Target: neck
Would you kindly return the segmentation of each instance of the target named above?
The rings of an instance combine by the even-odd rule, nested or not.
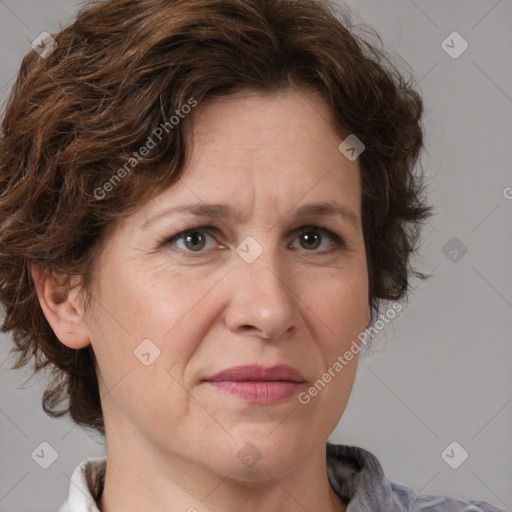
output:
[[[107,464],[104,489],[97,507],[103,512],[127,512],[139,510],[151,510],[155,512],[167,512],[171,510],[193,512],[238,512],[246,510],[253,512],[302,512],[306,510],[320,510],[328,512],[345,512],[347,505],[332,489],[327,479],[325,447],[312,455],[304,464],[294,468],[292,472],[278,479],[268,473],[257,480],[243,481],[219,474],[213,470],[174,454],[165,456],[145,446],[140,449],[132,443],[123,447],[107,443]]]

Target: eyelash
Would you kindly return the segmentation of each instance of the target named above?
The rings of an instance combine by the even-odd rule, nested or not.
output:
[[[326,251],[321,251],[313,249],[309,251],[305,248],[304,251],[314,253],[318,253],[323,255],[327,255],[333,252],[343,250],[348,250],[348,246],[342,238],[328,229],[313,225],[306,225],[294,231],[297,233],[297,238],[302,235],[311,231],[315,231],[327,234],[327,235],[335,245],[334,249]],[[214,234],[220,230],[208,224],[207,226],[202,226],[190,228],[177,233],[160,241],[158,245],[160,247],[173,245],[177,241],[181,240],[187,235],[197,232],[208,234],[214,238]],[[193,251],[177,248],[180,251],[187,257],[198,257],[203,256],[209,252],[204,250],[198,251]],[[323,239],[319,242],[322,243]]]

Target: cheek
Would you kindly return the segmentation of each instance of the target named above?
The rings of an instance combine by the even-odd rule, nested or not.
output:
[[[341,272],[323,280],[319,286],[305,286],[303,295],[305,303],[317,317],[316,324],[323,326],[324,335],[316,338],[330,350],[340,350],[365,329],[367,321],[368,309],[368,282],[365,268],[358,269],[354,268],[351,272]]]
[[[202,296],[207,293],[209,284],[205,279],[199,280],[182,272],[178,272],[169,265],[154,265],[150,267],[143,262],[132,264],[120,262],[115,269],[112,265],[104,267],[101,279],[102,287],[98,292],[100,308],[101,321],[105,320],[109,325],[114,326],[115,331],[123,330],[125,338],[127,333],[133,342],[147,338],[162,342],[184,323],[190,323],[190,316],[196,308]]]
[[[153,381],[167,387],[172,375],[181,380],[182,369],[195,351],[194,340],[201,338],[195,334],[201,329],[201,323],[194,313],[198,300],[207,290],[202,290],[205,285],[186,286],[184,280],[175,275],[156,273],[149,276],[119,264],[115,266],[107,263],[102,269],[97,285],[93,291],[92,310],[87,322],[92,345],[97,359],[104,389],[109,389],[122,378],[125,385],[130,387],[129,382],[139,382],[138,386],[130,389],[127,396],[137,397],[144,403],[146,399],[139,395],[139,389],[143,394]],[[150,362],[147,367],[143,362]]]
[[[173,424],[176,429],[180,419],[190,414],[191,404],[182,386],[184,371],[200,342],[202,330],[201,316],[195,308],[199,299],[208,291],[205,285],[186,286],[183,280],[171,275],[161,275],[157,278],[143,279],[142,273],[126,272],[119,266],[117,270],[105,267],[103,276],[109,275],[109,280],[102,279],[102,286],[97,288],[94,302],[95,310],[89,321],[92,345],[98,362],[101,394],[106,421],[119,415],[130,419],[129,424],[137,425],[138,429],[149,432],[157,425]]]

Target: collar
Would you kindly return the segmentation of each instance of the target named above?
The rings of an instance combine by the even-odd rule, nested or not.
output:
[[[413,490],[388,480],[377,458],[367,450],[357,447],[327,443],[327,474],[330,485],[339,496],[349,502],[346,512],[414,512],[427,510],[431,512],[462,512],[471,510],[473,512],[507,512],[482,501],[466,501],[443,496],[417,496]],[[80,463],[72,475],[68,498],[58,512],[98,512],[97,503],[103,490],[106,467],[106,457],[87,458]]]

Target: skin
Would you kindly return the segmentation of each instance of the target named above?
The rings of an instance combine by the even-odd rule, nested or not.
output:
[[[84,310],[80,285],[70,291],[55,277],[45,277],[34,268],[33,274],[44,313],[62,343],[76,349],[91,344],[96,356],[107,435],[107,468],[104,492],[99,507],[103,512],[234,511],[342,511],[346,508],[327,481],[325,443],[345,410],[357,370],[357,356],[306,406],[294,396],[274,405],[255,404],[213,388],[201,379],[240,364],[288,364],[298,369],[306,379],[305,391],[346,351],[368,323],[368,279],[361,221],[361,191],[359,163],[345,158],[337,148],[342,139],[334,130],[327,106],[316,92],[290,90],[272,94],[242,93],[197,107],[191,159],[181,180],[119,222],[96,261],[91,310]],[[198,202],[228,204],[237,211],[240,218],[196,218],[186,212],[162,217],[142,229],[142,225],[163,208]],[[299,206],[316,201],[334,201],[353,211],[356,225],[342,216],[314,214],[299,219],[293,214]],[[247,236],[252,236],[264,251],[253,263],[247,263],[235,250]],[[142,340],[150,338],[161,354],[147,367],[133,355]],[[160,240],[209,224],[216,230],[202,231],[194,241],[179,240],[159,245]],[[249,468],[236,455],[248,442],[255,446],[262,457]],[[317,226],[315,243],[301,235],[304,226]],[[330,230],[345,241],[346,248],[339,247],[323,229]]]

